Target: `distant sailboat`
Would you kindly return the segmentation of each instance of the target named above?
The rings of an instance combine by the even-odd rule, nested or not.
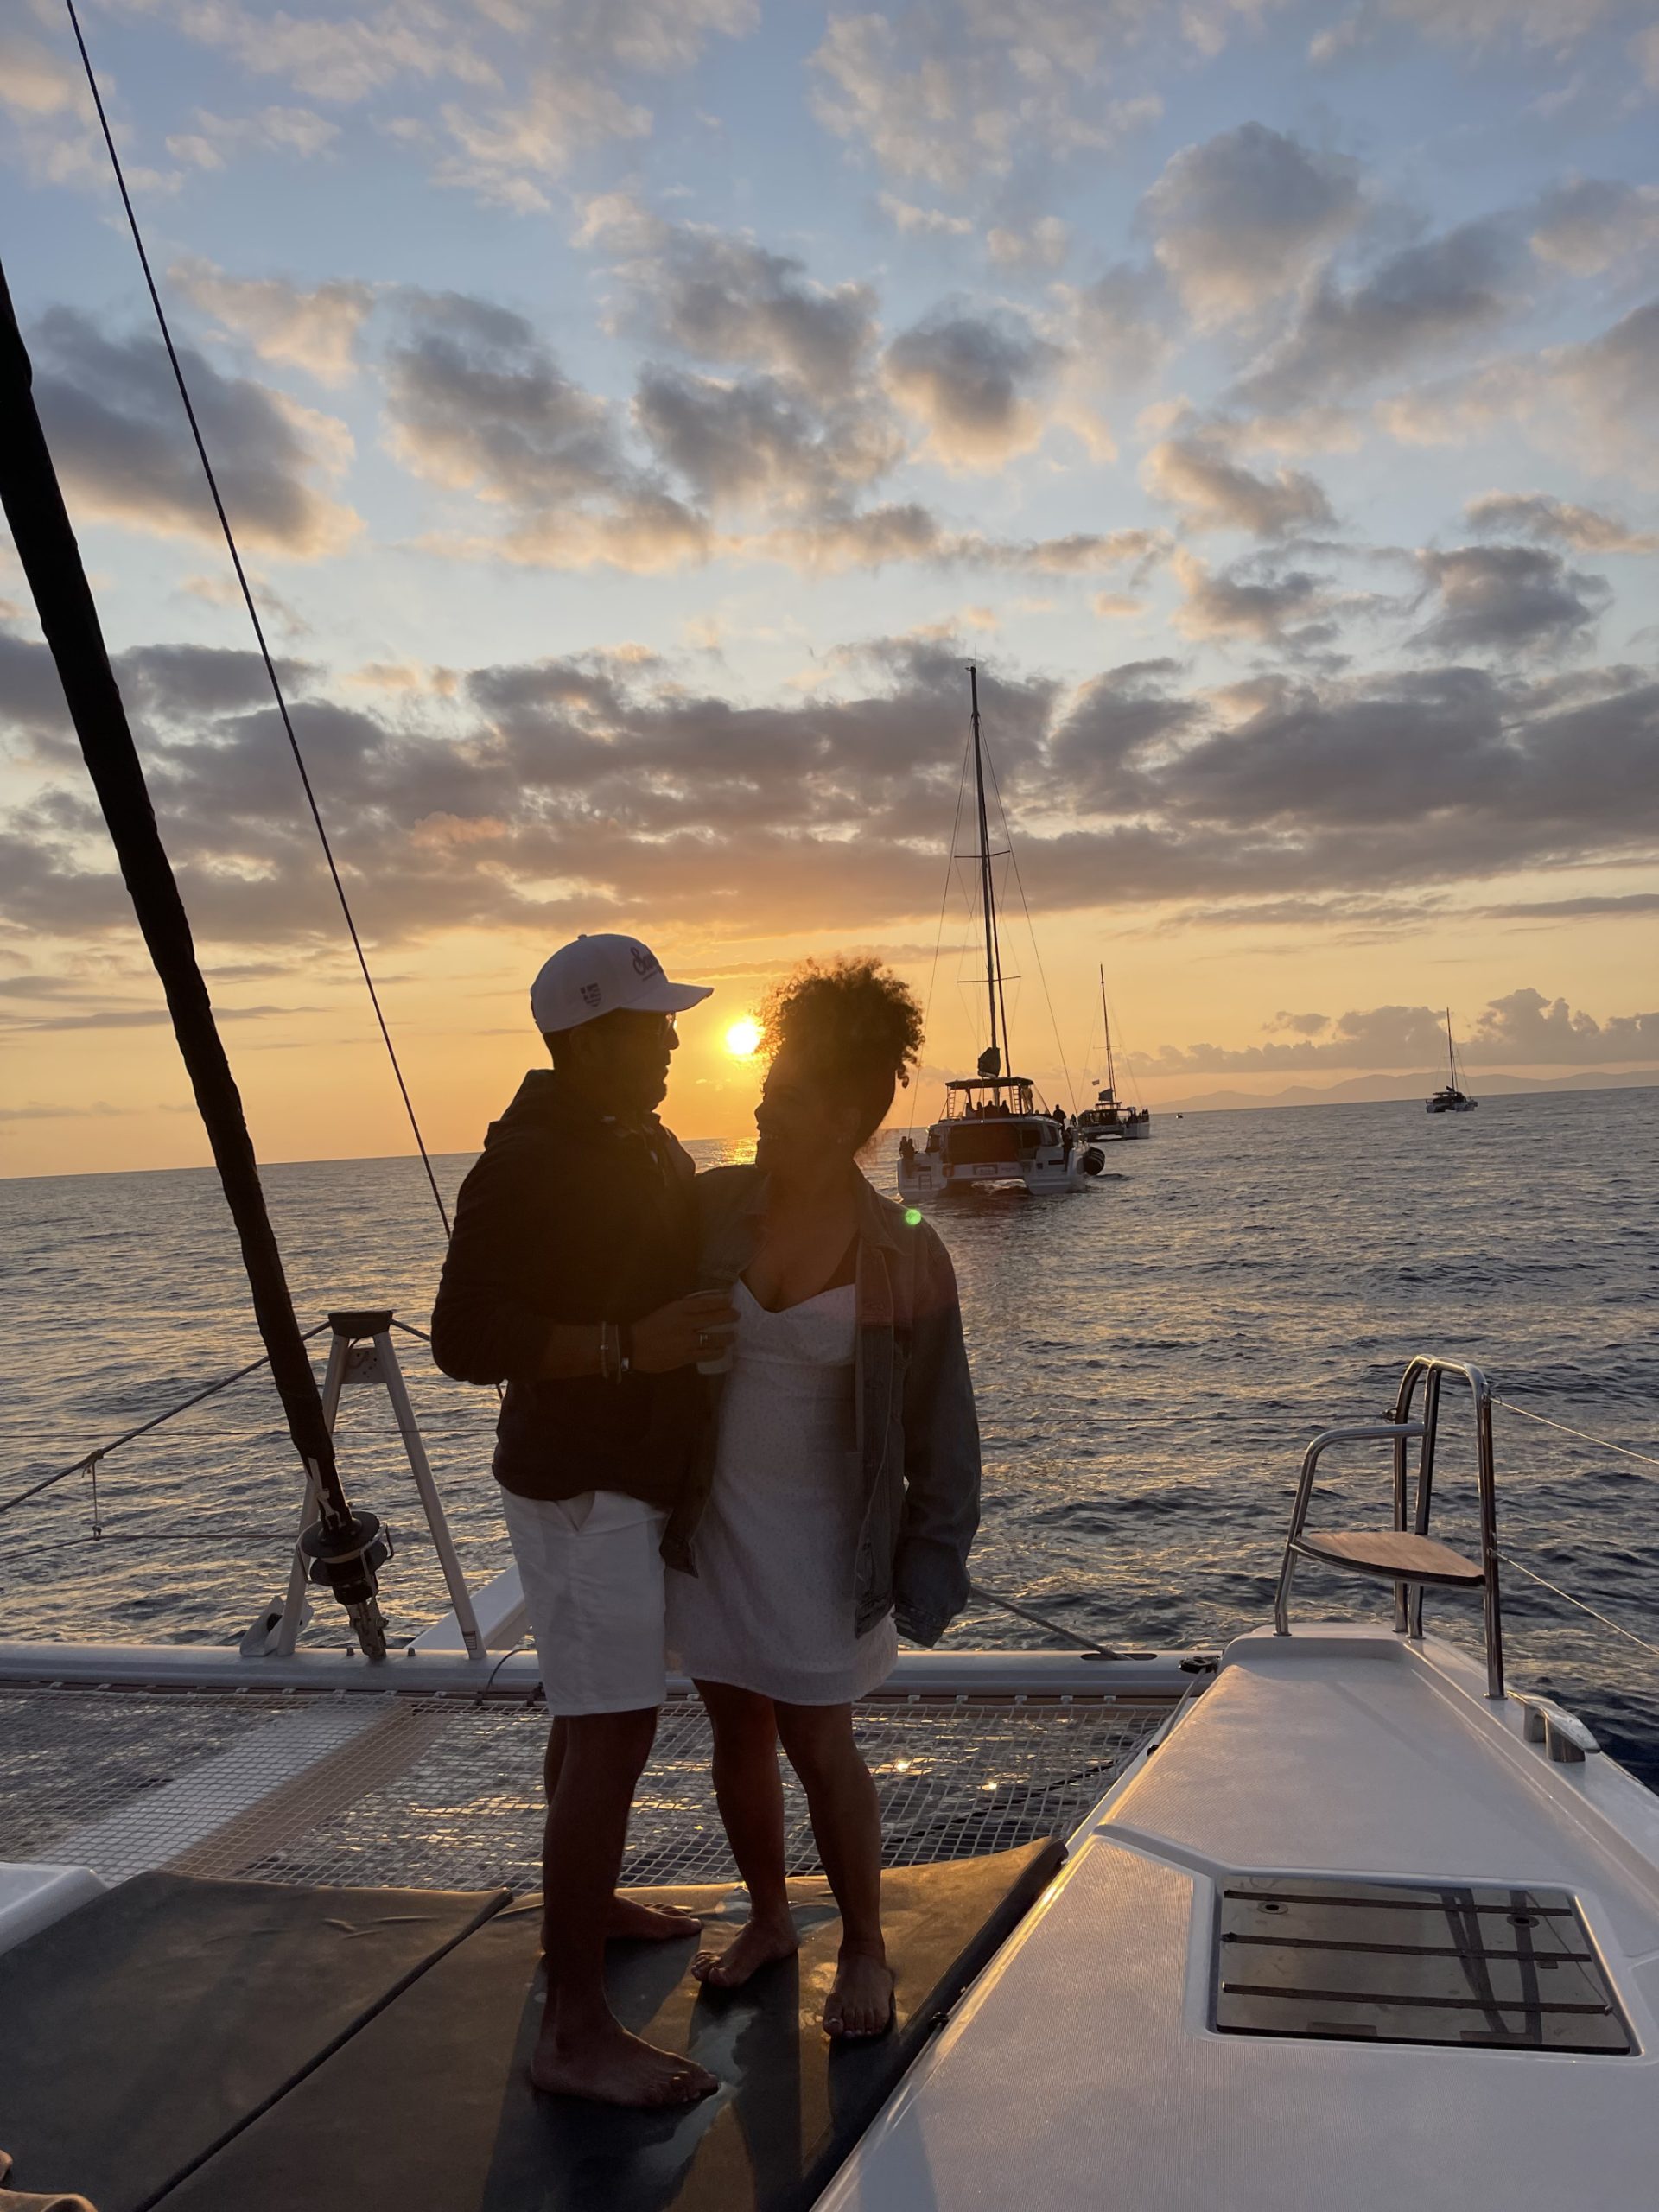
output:
[[[1150,1109],[1120,1102],[1116,1095],[1115,1065],[1103,965],[1100,969],[1100,990],[1107,1067],[1107,1085],[1098,1092],[1096,1103],[1081,1110],[1076,1117],[1078,1138],[1090,1142],[1147,1137],[1150,1133]]]
[[[1474,1110],[1480,1102],[1466,1096],[1459,1083],[1459,1071],[1453,1045],[1449,1007],[1445,1014],[1448,1056],[1448,1083],[1425,1101],[1426,1109],[1429,1114],[1463,1113]]]

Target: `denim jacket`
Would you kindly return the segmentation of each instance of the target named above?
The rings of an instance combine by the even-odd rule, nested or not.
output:
[[[981,1467],[978,1429],[954,1274],[946,1249],[930,1225],[912,1220],[859,1177],[856,1268],[855,1449],[861,1506],[854,1590],[855,1630],[861,1635],[893,1610],[900,1630],[914,1643],[934,1645],[968,1600],[968,1554],[977,1528]],[[766,1178],[753,1167],[731,1167],[699,1173],[693,1188],[699,1210],[699,1287],[729,1290],[754,1255],[765,1207]],[[669,1566],[695,1574],[695,1538],[714,1477],[722,1377],[708,1377],[710,1405],[698,1452],[665,1534],[662,1551]]]

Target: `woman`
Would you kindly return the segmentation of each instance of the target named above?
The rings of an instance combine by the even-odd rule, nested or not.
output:
[[[919,1011],[906,986],[869,959],[825,965],[809,963],[774,991],[763,1011],[763,1046],[769,1054],[754,1166],[717,1170],[697,1178],[702,1287],[728,1290],[740,1317],[728,1373],[711,1382],[717,1419],[666,1535],[670,1648],[696,1680],[714,1724],[714,1777],[721,1815],[752,1904],[749,1922],[724,1954],[700,1954],[692,1969],[706,1984],[730,1987],[798,1947],[786,1897],[779,1740],[804,1789],[819,1853],[841,1912],[843,1938],[823,2023],[832,2037],[878,2035],[890,2022],[893,1998],[880,1916],[880,1827],[876,1790],[853,1735],[852,1703],[881,1681],[896,1656],[897,1632],[933,1644],[968,1597],[966,1560],[978,1521],[979,1438],[953,1274],[934,1230],[874,1192],[857,1165],[922,1042]]]

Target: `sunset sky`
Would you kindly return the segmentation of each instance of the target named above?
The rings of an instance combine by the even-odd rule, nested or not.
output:
[[[1047,1093],[1100,1077],[1096,966],[1148,1103],[1427,1075],[1448,1002],[1474,1078],[1659,1070],[1659,14],[1651,0],[1371,0],[1315,9],[1261,0],[941,0],[862,13],[758,0],[412,0],[312,11],[308,0],[86,0],[83,15],[149,246],[429,1141],[468,1149],[538,1053],[525,991],[544,954],[578,929],[632,929],[717,996],[686,1021],[668,1117],[689,1138],[745,1128],[756,1077],[720,1040],[793,957],[846,948],[883,953],[931,1000],[919,1119],[981,1042],[961,888],[942,907],[973,657],[1021,874],[1007,888],[1016,1058]],[[405,1143],[399,1109],[194,458],[59,7],[16,0],[0,30],[0,252],[35,362],[37,395],[259,1147],[271,1160],[391,1153]],[[0,1174],[189,1164],[206,1150],[13,553],[0,545]]]

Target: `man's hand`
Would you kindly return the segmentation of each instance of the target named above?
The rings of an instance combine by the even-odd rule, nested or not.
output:
[[[719,1357],[731,1341],[738,1319],[737,1311],[724,1292],[713,1291],[693,1294],[666,1305],[632,1325],[632,1366],[638,1372],[658,1374]]]

